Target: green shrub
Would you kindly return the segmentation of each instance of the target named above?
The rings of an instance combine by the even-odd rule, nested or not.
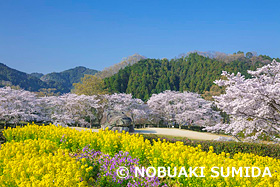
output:
[[[162,140],[165,139],[170,142],[182,141],[185,145],[189,145],[193,147],[197,147],[200,143],[202,151],[209,151],[209,147],[213,145],[214,151],[217,154],[223,153],[221,152],[230,153],[231,158],[235,154],[239,152],[244,153],[252,153],[256,155],[263,156],[268,156],[274,158],[280,159],[280,145],[278,144],[265,144],[255,143],[233,142],[222,142],[211,140],[213,141],[206,141],[190,140],[186,138],[178,137],[171,138],[152,134],[143,134],[144,138],[149,140],[152,142],[153,139],[158,140],[158,138]]]

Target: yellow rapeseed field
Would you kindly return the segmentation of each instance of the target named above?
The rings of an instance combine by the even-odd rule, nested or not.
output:
[[[33,124],[24,127],[19,127],[12,129],[6,129],[3,133],[8,141],[1,147],[0,154],[0,183],[9,186],[86,186],[87,182],[80,179],[86,176],[89,166],[83,166],[73,157],[73,153],[79,153],[87,144],[92,149],[111,155],[113,155],[119,151],[127,151],[134,158],[139,158],[140,164],[147,167],[152,166],[156,167],[160,166],[173,168],[177,167],[179,171],[181,167],[204,167],[204,177],[185,177],[165,178],[166,183],[171,186],[271,186],[280,187],[280,160],[268,157],[263,157],[252,154],[237,153],[231,159],[227,153],[217,155],[211,150],[207,152],[202,151],[199,146],[195,148],[185,145],[181,142],[171,143],[164,141],[157,141],[151,142],[145,139],[139,134],[119,133],[106,130],[98,133],[87,131],[80,131],[55,125],[41,126]],[[212,174],[211,169],[213,167],[224,168],[225,171],[227,167],[259,167],[263,173],[265,167],[269,167],[272,176],[266,176],[252,177],[249,169],[249,177],[241,177],[238,175],[232,177],[232,173],[227,177],[211,177]],[[197,170],[198,175],[201,175],[199,168]]]

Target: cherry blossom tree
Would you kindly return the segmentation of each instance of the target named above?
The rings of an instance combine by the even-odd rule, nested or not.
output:
[[[99,107],[98,102],[100,100],[96,99],[96,96],[89,96],[72,94],[68,93],[61,96],[55,97],[57,96],[45,97],[43,98],[44,102],[46,105],[45,111],[49,114],[50,118],[54,123],[62,125],[73,124],[85,126],[91,125],[93,120],[95,120],[94,109],[98,108]],[[86,122],[86,118],[88,118],[90,122]]]
[[[12,89],[9,87],[3,87],[5,88],[0,88],[0,120],[17,125],[20,121],[40,121],[45,120],[43,116],[41,116],[42,110],[42,108],[39,101],[34,93],[20,89],[18,90]]]
[[[280,130],[280,63],[273,60],[272,63],[257,69],[256,71],[247,71],[253,77],[250,79],[245,79],[239,72],[235,75],[224,71],[222,74],[228,80],[216,80],[214,83],[220,86],[226,86],[226,93],[219,96],[214,97],[216,105],[231,116],[230,124],[224,124],[220,123],[214,126],[205,128],[209,131],[215,131],[222,130],[227,133],[236,136],[243,134],[247,139],[254,140],[264,135],[273,138],[279,136]]]
[[[141,118],[145,118],[147,117],[148,107],[141,99],[134,98],[133,99],[131,94],[119,93],[114,93],[116,94],[109,95],[105,95],[105,96],[107,100],[107,110],[114,110],[123,112],[129,116],[132,120],[133,125],[135,126],[136,119],[137,120]]]
[[[153,94],[151,98],[147,102],[149,106],[156,114],[160,115],[163,120],[170,122],[175,122],[179,124],[179,129],[183,125],[187,123],[192,124],[192,123],[203,126],[206,125],[212,125],[220,121],[220,116],[218,112],[212,110],[212,102],[204,100],[199,94],[188,92],[184,92],[182,93],[180,92],[168,90],[158,94]]]

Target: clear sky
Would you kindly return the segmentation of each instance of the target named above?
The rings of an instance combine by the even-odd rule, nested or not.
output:
[[[195,50],[204,51],[214,50],[229,53],[239,51],[255,51],[259,54],[264,54],[274,57],[280,57],[280,1],[262,0],[264,1],[252,0],[233,1],[225,0],[214,1],[210,0],[182,0],[138,1],[134,0],[124,1],[120,0],[110,1],[102,0],[66,1],[56,0],[52,1],[32,0],[0,0],[0,62],[19,70],[30,73],[35,72],[49,73],[55,71],[60,71],[78,66],[83,66],[94,69],[100,70],[120,61],[124,57],[137,53],[150,58],[172,58],[186,52]]]

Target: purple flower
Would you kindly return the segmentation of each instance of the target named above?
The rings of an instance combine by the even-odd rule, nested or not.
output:
[[[85,146],[82,150],[82,153],[78,157],[78,159],[86,158],[93,166],[97,166],[98,170],[95,177],[97,181],[95,181],[97,186],[135,186],[160,186],[161,183],[157,177],[151,177],[153,178],[145,177],[135,177],[135,166],[141,167],[139,163],[139,159],[131,157],[128,152],[120,151],[113,156],[108,155],[103,153],[99,151],[90,150],[89,146]],[[128,176],[124,178],[120,178],[117,173],[118,168],[122,166],[128,168]]]

